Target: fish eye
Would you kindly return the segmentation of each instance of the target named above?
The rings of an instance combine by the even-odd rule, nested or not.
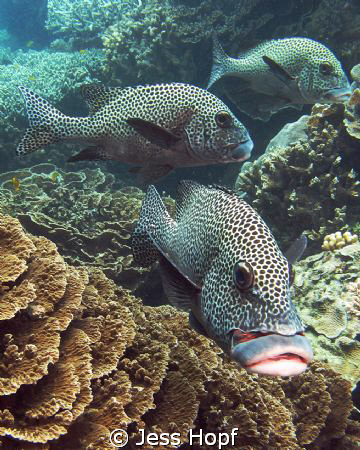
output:
[[[240,291],[244,291],[249,289],[253,286],[254,282],[254,275],[253,270],[250,264],[244,261],[239,261],[234,265],[233,274],[233,279],[236,286]]]
[[[332,73],[333,69],[332,65],[328,62],[322,62],[319,67],[320,71],[320,73],[324,75],[328,75]]]
[[[231,115],[226,111],[221,111],[216,114],[215,119],[218,126],[222,128],[228,128],[232,126],[233,124],[233,119]]]

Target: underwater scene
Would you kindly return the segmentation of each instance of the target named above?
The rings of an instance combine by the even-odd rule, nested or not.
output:
[[[265,450],[359,450],[360,444],[360,1],[351,0],[0,0],[0,448],[6,450],[214,449]]]

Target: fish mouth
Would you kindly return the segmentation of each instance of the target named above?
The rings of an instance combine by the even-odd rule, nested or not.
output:
[[[324,100],[328,102],[341,103],[348,101],[351,95],[351,89],[349,85],[348,87],[336,88],[331,89],[325,92],[323,95]]]
[[[233,161],[240,162],[249,159],[252,150],[254,145],[252,140],[249,136],[247,138],[237,143],[231,143],[226,145],[226,151],[230,156]]]
[[[253,332],[245,333],[239,330],[233,330],[231,337],[231,357],[249,372],[273,376],[290,376],[297,375],[305,371],[309,363],[313,357],[313,353],[309,342],[304,335],[300,333],[288,336],[270,333]]]

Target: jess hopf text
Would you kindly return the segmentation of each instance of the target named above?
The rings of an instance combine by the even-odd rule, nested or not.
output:
[[[233,428],[230,433],[205,433],[201,430],[197,431],[189,430],[189,445],[204,445],[213,446],[219,450],[226,445],[230,445],[234,446],[235,442],[235,436],[237,436],[238,428]],[[141,436],[139,441],[134,444],[138,446],[148,445],[152,446],[165,445],[169,445],[175,448],[181,446],[180,433],[149,433],[145,434],[145,429],[140,429]]]

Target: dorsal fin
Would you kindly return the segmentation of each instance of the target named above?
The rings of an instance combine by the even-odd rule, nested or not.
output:
[[[89,108],[89,115],[92,116],[108,103],[116,98],[123,89],[121,88],[112,88],[106,87],[102,85],[96,84],[83,84],[80,89],[80,93],[85,100]]]
[[[177,189],[176,200],[175,221],[179,220],[186,206],[191,199],[192,195],[199,189],[203,188],[205,187],[191,180],[183,180],[178,183]]]

